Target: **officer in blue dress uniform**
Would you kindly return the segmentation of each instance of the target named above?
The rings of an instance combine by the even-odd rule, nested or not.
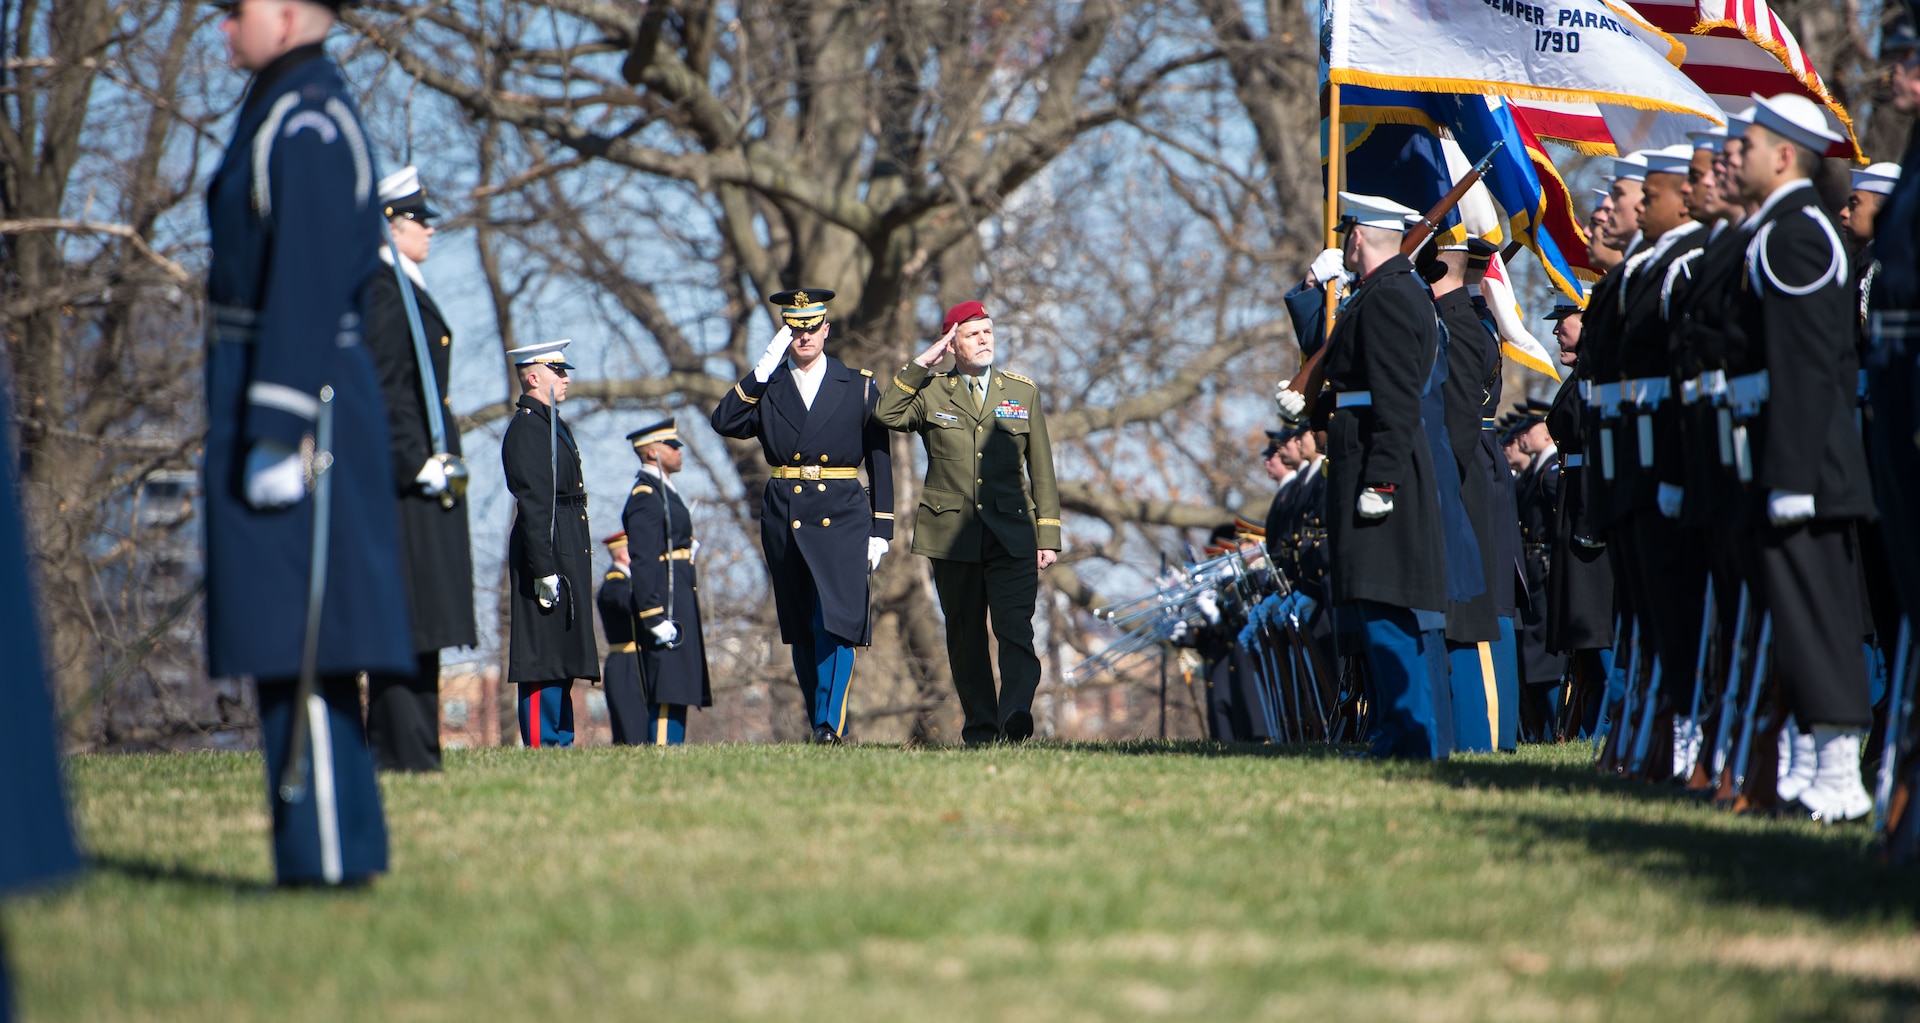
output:
[[[1444,693],[1448,670],[1443,636],[1447,593],[1436,469],[1421,422],[1421,398],[1438,351],[1438,328],[1431,296],[1399,248],[1403,231],[1417,212],[1386,198],[1340,193],[1345,262],[1358,281],[1327,340],[1327,382],[1333,393],[1319,400],[1334,407],[1329,427],[1327,511],[1330,528],[1332,600],[1357,608],[1367,669],[1377,700],[1371,755],[1420,759],[1444,758],[1450,751],[1449,731],[1441,728],[1435,692]],[[1298,421],[1302,402],[1290,391],[1277,396],[1283,417]]]
[[[207,191],[212,258],[208,277],[207,426],[204,461],[207,644],[211,675],[256,678],[267,767],[277,879],[283,884],[361,883],[388,866],[387,833],[361,719],[356,672],[411,673],[415,662],[397,539],[386,411],[373,359],[362,342],[369,278],[379,271],[380,228],[374,170],[362,127],[341,73],[321,48],[336,12],[326,4],[295,0],[281,5],[233,5],[223,22],[238,65],[254,71],[232,140]],[[325,557],[314,695],[296,711],[312,564]],[[307,731],[306,785],[282,787],[293,727]],[[309,474],[324,470],[331,527],[319,536]]]
[[[669,477],[681,469],[683,452],[673,417],[626,435],[642,463],[622,514],[632,572],[630,612],[636,619],[640,674],[647,704],[645,743],[674,746],[684,743],[688,706],[712,706],[709,671],[705,653],[694,556],[697,550],[689,510]]]
[[[509,539],[510,627],[508,679],[518,687],[517,715],[523,741],[531,748],[570,747],[575,736],[571,692],[573,679],[598,679],[600,670],[591,619],[586,604],[592,559],[585,484],[577,445],[556,404],[566,399],[570,365],[565,359],[566,339],[508,351],[523,392],[501,442],[506,483],[515,503],[515,516]]]
[[[725,438],[757,439],[772,470],[761,504],[760,525],[783,641],[789,643],[814,742],[838,743],[845,732],[845,701],[856,646],[868,645],[871,634],[868,575],[877,568],[893,534],[893,485],[888,432],[872,415],[880,392],[868,370],[854,371],[822,350],[830,329],[825,310],[834,293],[824,289],[798,289],[770,296],[783,324],[752,371],[723,397],[711,415],[712,427]],[[864,464],[869,482],[863,488],[858,474]]]

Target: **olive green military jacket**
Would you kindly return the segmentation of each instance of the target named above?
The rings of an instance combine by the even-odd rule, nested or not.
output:
[[[896,431],[919,433],[928,454],[928,468],[915,523],[912,552],[930,557],[960,561],[980,561],[986,529],[1013,555],[1030,555],[1040,549],[1061,550],[1059,501],[1046,426],[1037,386],[1030,378],[996,369],[990,374],[984,411],[977,411],[964,379],[954,370],[939,375],[910,361],[879,398],[875,418]]]

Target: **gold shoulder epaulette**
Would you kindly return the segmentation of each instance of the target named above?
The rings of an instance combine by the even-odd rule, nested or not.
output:
[[[857,371],[864,377],[870,378],[874,376],[873,371],[866,369],[861,369]]]
[[[629,495],[650,494],[654,492],[653,488],[649,485],[645,484],[639,484],[634,487]]]
[[[624,579],[628,577],[624,573],[616,569],[609,569],[605,576],[606,580]]]
[[[1015,372],[1007,371],[1002,371],[1001,375],[1009,379],[1028,384],[1037,388],[1037,384],[1030,378]]]

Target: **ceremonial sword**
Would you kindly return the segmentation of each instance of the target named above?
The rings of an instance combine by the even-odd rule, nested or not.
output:
[[[278,795],[283,802],[291,804],[304,800],[308,781],[309,739],[309,704],[316,688],[318,646],[330,545],[330,512],[334,389],[329,384],[321,386],[313,458],[314,531],[310,547],[310,571],[301,660],[291,717],[292,731]]]

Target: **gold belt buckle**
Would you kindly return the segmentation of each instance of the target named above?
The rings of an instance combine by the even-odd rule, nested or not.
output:
[[[821,467],[817,465],[810,465],[801,466],[801,478],[805,480],[816,481],[821,478]]]

